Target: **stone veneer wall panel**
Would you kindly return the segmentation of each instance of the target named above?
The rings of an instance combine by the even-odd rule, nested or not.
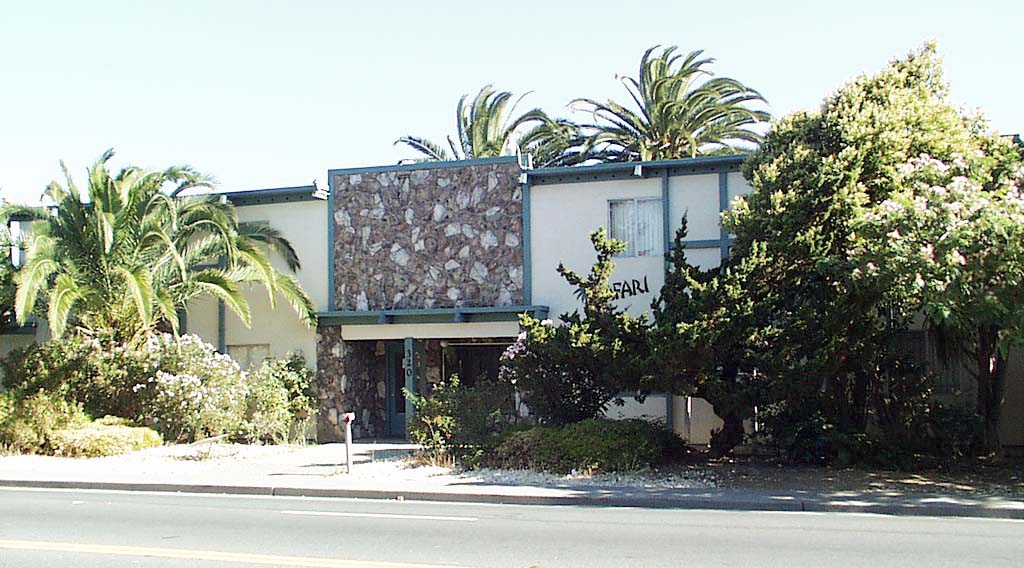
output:
[[[335,306],[336,310],[402,309],[516,305],[524,303],[523,266],[522,188],[519,182],[520,167],[514,162],[458,167],[356,174],[338,174],[334,176],[335,268]]]
[[[353,426],[353,436],[357,438],[374,437],[384,437],[386,429],[384,377],[385,373],[385,358],[377,353],[379,342],[371,341],[344,342],[341,337],[341,327],[319,327],[317,334],[317,374],[315,388],[318,403],[317,438],[320,443],[344,439],[344,426],[340,419],[345,412],[356,412],[356,420]]]

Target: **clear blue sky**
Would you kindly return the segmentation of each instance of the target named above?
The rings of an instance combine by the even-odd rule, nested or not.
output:
[[[500,90],[533,91],[523,105],[570,117],[566,105],[573,97],[626,100],[615,74],[635,74],[640,54],[651,44],[678,45],[683,51],[701,49],[718,60],[714,69],[762,91],[776,116],[816,105],[854,75],[874,71],[929,39],[937,39],[955,103],[982,109],[996,130],[1006,133],[1024,132],[1020,109],[1024,87],[1024,47],[1020,33],[1024,4],[1016,1],[960,2],[744,2],[532,2],[403,2],[225,1],[113,2],[96,0],[67,2],[10,2],[0,11],[0,195],[12,201],[35,201],[48,181],[58,176],[62,158],[77,177],[106,147],[116,148],[115,166],[129,163],[155,168],[184,162],[216,177],[224,191],[326,182],[326,169],[387,164],[414,153],[391,143],[402,134],[416,134],[440,141],[454,128],[454,106],[459,96],[492,82]]]

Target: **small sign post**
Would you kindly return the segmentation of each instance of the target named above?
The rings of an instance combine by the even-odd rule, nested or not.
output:
[[[352,423],[355,419],[355,414],[351,412],[343,414],[343,420],[345,427],[345,449],[346,469],[346,473],[350,474],[352,470],[352,453],[351,449],[352,437]]]

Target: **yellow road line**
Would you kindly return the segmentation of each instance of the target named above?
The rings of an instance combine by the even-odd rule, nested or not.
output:
[[[323,568],[456,568],[450,566],[337,559],[310,557],[269,555],[182,549],[141,547],[20,540],[8,540],[0,539],[0,549],[11,549],[37,551],[47,551],[132,556],[211,561],[249,564]]]

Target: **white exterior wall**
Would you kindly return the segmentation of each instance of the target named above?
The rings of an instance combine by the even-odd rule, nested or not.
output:
[[[628,198],[661,198],[661,179],[644,179],[534,186],[530,190],[530,227],[532,304],[549,306],[553,318],[580,306],[573,290],[555,270],[560,262],[580,273],[587,273],[597,258],[588,237],[591,231],[608,225],[608,200]],[[649,292],[621,300],[634,315],[649,310],[650,303],[664,283],[663,258],[659,255],[645,257],[617,257],[613,280],[648,279]]]
[[[532,304],[549,306],[552,318],[581,307],[572,289],[555,270],[560,262],[580,273],[588,272],[596,258],[589,239],[590,230],[608,226],[608,204],[610,200],[634,198],[662,198],[662,181],[660,177],[639,178],[544,185],[535,185],[530,188],[530,228]],[[669,238],[673,238],[684,214],[688,217],[688,241],[718,241],[721,236],[719,217],[720,208],[719,173],[669,177]],[[647,292],[619,300],[619,305],[635,315],[650,311],[650,305],[664,283],[664,264],[661,254],[645,257],[617,257],[613,281],[647,280]],[[721,422],[704,400],[673,396],[672,413],[674,430],[692,443],[708,443],[712,429],[720,427]],[[616,418],[640,417],[666,420],[667,404],[664,395],[654,394],[641,403],[627,397],[625,406],[612,406],[606,414]],[[689,262],[706,269],[717,266],[721,260],[721,248],[716,242],[714,246],[688,249]],[[729,204],[737,196],[749,193],[750,187],[739,172],[727,176],[727,197]]]

